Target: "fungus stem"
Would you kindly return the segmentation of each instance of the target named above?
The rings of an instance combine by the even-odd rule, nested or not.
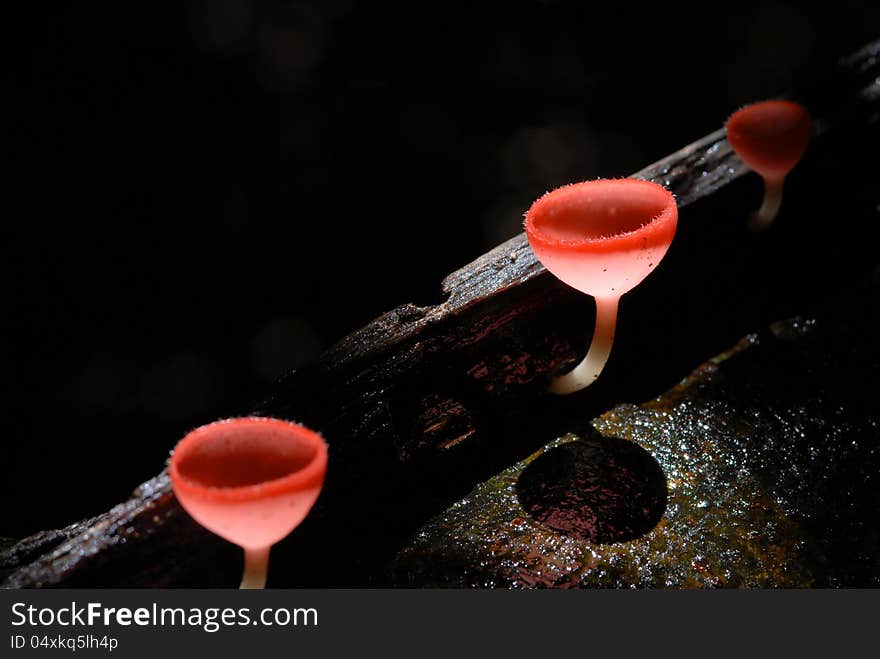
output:
[[[244,568],[243,577],[240,585],[240,589],[264,589],[266,584],[270,547],[264,547],[260,548],[244,548]]]
[[[753,231],[759,231],[767,228],[774,220],[780,208],[782,202],[784,178],[765,178],[765,194],[761,207],[756,211],[750,214],[748,224],[748,228]]]
[[[548,389],[551,393],[563,395],[578,391],[592,384],[598,377],[607,362],[613,342],[615,331],[619,297],[596,297],[596,320],[594,332],[588,352],[582,361],[570,372],[554,379]]]

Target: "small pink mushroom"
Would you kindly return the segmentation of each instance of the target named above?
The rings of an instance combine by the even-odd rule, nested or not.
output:
[[[677,224],[677,206],[671,192],[656,184],[638,179],[617,179],[582,182],[556,189],[537,199],[526,214],[525,229],[530,244],[537,257],[548,270],[565,283],[595,298],[597,308],[595,328],[591,345],[583,361],[570,372],[555,379],[548,390],[557,394],[568,394],[589,386],[596,380],[608,359],[614,338],[619,298],[638,284],[657,266],[670,246]]]
[[[175,495],[185,510],[202,526],[244,549],[245,561],[241,589],[265,588],[271,546],[285,537],[303,521],[317,499],[322,488],[327,466],[327,446],[318,434],[300,425],[272,418],[247,417],[220,421],[197,428],[185,436],[174,449],[169,465],[169,473]]]
[[[771,100],[746,106],[733,114],[727,121],[726,128],[728,141],[735,152],[748,166],[763,177],[765,185],[765,194],[761,207],[749,216],[749,228],[756,230],[764,229],[773,222],[781,205],[785,178],[804,154],[811,136],[812,126],[810,115],[805,107],[797,103],[781,100]]]

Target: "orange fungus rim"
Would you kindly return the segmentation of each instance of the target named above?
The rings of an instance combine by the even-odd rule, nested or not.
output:
[[[812,118],[807,108],[799,103],[782,99],[755,102],[745,106],[730,115],[725,125],[727,139],[734,151],[751,168],[766,177],[778,179],[787,175],[800,159],[806,149],[813,130]],[[767,134],[756,133],[752,135],[752,128],[764,122],[768,112],[779,114],[787,119],[788,123]]]
[[[169,462],[169,473],[174,489],[208,500],[234,502],[255,501],[293,492],[303,488],[322,484],[326,469],[328,454],[327,444],[319,434],[299,424],[275,418],[251,416],[219,420],[199,427],[187,434],[175,447]],[[191,449],[197,445],[219,427],[230,425],[269,426],[286,433],[296,434],[314,449],[312,457],[304,467],[278,478],[243,486],[206,486],[189,479],[181,473],[179,466],[181,461],[187,457]]]
[[[529,241],[545,247],[578,251],[612,251],[645,244],[654,245],[669,243],[669,224],[674,229],[677,219],[677,206],[674,196],[668,189],[654,182],[641,179],[624,178],[620,179],[600,179],[565,185],[545,193],[532,204],[525,217],[525,228]],[[662,210],[655,215],[648,217],[643,224],[633,229],[604,236],[573,239],[555,236],[541,229],[539,218],[551,208],[573,195],[588,194],[597,190],[608,191],[622,200],[636,190],[647,191],[657,195],[657,200],[662,203]]]
[[[792,116],[796,116],[812,125],[812,121],[810,117],[809,112],[805,106],[796,102],[783,99],[769,99],[771,100],[759,101],[748,104],[740,108],[731,114],[725,123],[725,128],[729,130],[732,126],[734,129],[741,128],[740,124],[752,120],[752,116],[768,108],[775,108],[784,109],[791,112]]]

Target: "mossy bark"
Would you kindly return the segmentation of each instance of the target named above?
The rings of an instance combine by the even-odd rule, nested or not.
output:
[[[870,384],[880,372],[880,347],[876,342],[875,324],[880,288],[874,283],[820,317],[776,323],[767,333],[747,337],[730,351],[705,364],[669,392],[642,405],[620,405],[593,421],[594,431],[562,437],[485,482],[419,531],[390,567],[396,585],[523,588],[530,587],[789,587],[880,586],[880,530],[876,517],[880,504],[880,411]],[[571,480],[570,458],[544,459],[563,450],[574,455],[598,443],[622,441],[640,446],[664,473],[666,502],[658,523],[631,540],[611,532],[596,538],[602,514],[613,515],[606,505],[619,482],[609,482],[607,474],[585,481]],[[536,494],[521,486],[526,479],[544,489],[559,478],[567,495],[545,497],[547,505],[535,507]],[[637,525],[651,511],[622,511]],[[621,468],[619,445],[606,458]],[[650,479],[642,475],[645,488],[652,487]]]

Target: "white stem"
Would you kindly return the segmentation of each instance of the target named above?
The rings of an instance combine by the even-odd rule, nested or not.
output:
[[[771,179],[765,178],[765,194],[761,207],[749,216],[748,228],[753,231],[759,231],[767,228],[774,220],[780,208],[782,201],[784,179]]]
[[[270,547],[262,548],[244,548],[244,570],[242,580],[240,585],[240,589],[264,589],[266,584]]]
[[[591,344],[585,357],[572,371],[553,380],[549,388],[550,393],[563,395],[578,391],[590,385],[597,379],[609,357],[613,342],[615,331],[619,297],[596,297],[596,320],[594,332]]]

